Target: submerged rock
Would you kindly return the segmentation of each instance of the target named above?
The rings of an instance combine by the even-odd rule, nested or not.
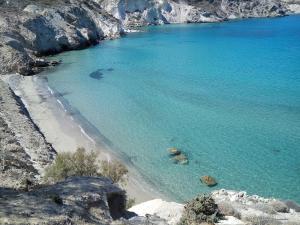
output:
[[[213,186],[217,185],[217,181],[213,177],[209,176],[205,175],[207,176],[202,176],[200,179],[200,181],[208,186],[212,187]]]
[[[180,150],[174,147],[167,149],[170,157],[171,157],[171,160],[176,164],[180,164],[184,165],[188,164],[188,157]]]
[[[174,147],[170,148],[168,148],[169,155],[172,156],[180,155],[181,153],[182,152],[178,149]]]
[[[101,71],[103,70],[99,69],[89,74],[90,77],[95,79],[99,80],[103,78],[103,73]]]
[[[189,161],[188,160],[187,156],[183,153],[178,154],[180,155],[175,155],[172,159],[174,163],[183,165],[187,165]]]

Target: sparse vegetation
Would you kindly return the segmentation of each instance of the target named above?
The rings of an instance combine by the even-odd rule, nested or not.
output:
[[[134,206],[136,202],[137,201],[133,198],[128,198],[126,202],[126,209],[128,209]]]
[[[102,175],[109,178],[115,183],[124,183],[126,182],[126,178],[125,176],[128,172],[127,168],[121,163],[117,161],[102,161],[101,164],[101,168],[100,170]]]
[[[179,225],[191,225],[205,223],[205,222],[213,224],[223,217],[223,216],[220,212],[217,205],[214,200],[210,195],[199,195],[194,199],[190,201],[185,205],[185,209],[183,213],[182,217],[179,223]]]
[[[121,182],[125,182],[125,176],[128,172],[127,168],[119,162],[115,161],[107,162],[109,161],[103,161],[100,163],[97,159],[98,154],[92,151],[88,152],[83,148],[78,148],[75,153],[66,152],[58,154],[54,162],[51,166],[46,169],[46,173],[44,179],[48,183],[52,183],[60,181],[72,176],[104,176],[110,178],[114,183]]]

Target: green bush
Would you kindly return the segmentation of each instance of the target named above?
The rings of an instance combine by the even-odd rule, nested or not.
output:
[[[98,154],[92,151],[88,152],[83,148],[78,148],[75,153],[71,153],[67,152],[58,154],[53,164],[47,168],[45,174],[44,179],[47,183],[51,183],[63,180],[68,177],[75,176],[104,176],[110,178],[114,183],[121,182],[125,180],[124,176],[126,175],[128,171],[124,165],[116,161],[108,162],[103,161],[101,165],[97,159]]]
[[[198,195],[197,197],[188,202],[185,206],[185,208],[181,219],[179,223],[179,225],[194,225],[198,224],[205,223],[213,224],[223,217],[223,216],[219,211],[218,207],[213,198],[209,195]]]

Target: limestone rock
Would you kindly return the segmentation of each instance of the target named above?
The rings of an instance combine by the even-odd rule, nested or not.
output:
[[[152,215],[156,215],[165,220],[168,224],[173,225],[177,225],[181,217],[182,211],[183,213],[184,206],[185,205],[173,202],[168,202],[161,199],[154,199],[134,206],[127,210],[134,213],[135,213],[139,216],[146,216],[147,214]]]

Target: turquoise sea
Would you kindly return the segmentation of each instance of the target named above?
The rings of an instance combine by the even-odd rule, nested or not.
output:
[[[94,47],[84,50],[64,53],[55,57],[63,60],[63,64],[48,74],[49,85],[57,91],[64,94],[64,98],[72,107],[76,108],[87,121],[96,127],[111,148],[135,167],[151,184],[174,200],[186,200],[199,193],[223,188],[248,191],[248,193],[294,200],[300,203],[300,15],[280,18],[242,20],[210,24],[168,25],[144,28],[143,32],[131,34],[117,40],[105,41]],[[167,148],[175,146],[188,154],[189,165],[175,165],[168,157]],[[216,178],[220,184],[210,189],[199,182],[199,177],[203,175],[210,175]]]

